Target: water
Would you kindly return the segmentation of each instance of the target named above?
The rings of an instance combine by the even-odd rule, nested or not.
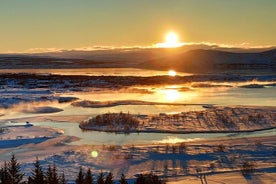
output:
[[[266,130],[247,133],[199,133],[181,134],[159,133],[143,133],[119,134],[94,131],[82,131],[78,126],[78,116],[85,118],[108,112],[127,112],[135,114],[155,114],[164,113],[173,114],[188,111],[204,111],[203,104],[226,105],[244,105],[267,106],[276,106],[276,87],[268,87],[255,89],[251,88],[241,88],[238,86],[254,83],[262,84],[264,82],[252,81],[239,83],[233,82],[218,82],[214,85],[228,85],[233,87],[218,86],[214,87],[195,87],[193,82],[179,85],[145,86],[135,86],[121,90],[103,89],[99,88],[86,89],[82,92],[78,91],[64,91],[68,89],[60,89],[58,93],[46,93],[51,97],[61,96],[68,97],[77,97],[81,100],[100,101],[133,100],[168,103],[181,103],[184,105],[133,105],[133,104],[110,107],[98,108],[87,108],[72,106],[70,102],[66,103],[58,103],[57,101],[39,102],[34,103],[32,102],[21,103],[6,109],[0,109],[0,127],[4,121],[6,125],[13,125],[24,124],[28,121],[36,126],[46,127],[63,130],[65,136],[75,136],[80,140],[66,144],[73,145],[77,148],[85,148],[81,152],[77,151],[71,151],[71,147],[66,145],[61,149],[69,147],[70,151],[64,152],[58,152],[59,147],[49,150],[40,150],[34,145],[29,144],[10,149],[23,158],[32,159],[41,151],[48,156],[44,160],[45,165],[53,162],[66,173],[70,173],[69,179],[73,180],[77,174],[79,166],[92,167],[96,172],[114,167],[118,170],[117,162],[113,165],[102,166],[106,160],[114,157],[113,152],[107,153],[104,151],[100,152],[105,157],[94,158],[91,154],[92,149],[83,145],[127,145],[140,147],[137,145],[151,145],[163,143],[171,144],[181,142],[186,142],[199,140],[222,140],[218,143],[223,143],[223,139],[234,138],[242,138],[274,136],[276,132],[276,129]],[[15,73],[48,73],[66,75],[99,75],[126,76],[130,75],[135,76],[146,76],[167,75],[167,71],[159,71],[132,69],[59,69],[39,70],[35,69],[27,70],[1,70],[0,73],[4,73],[8,72]],[[157,160],[139,153],[144,157],[139,159],[128,160],[129,165],[122,167],[130,170],[130,177],[134,173],[152,170],[159,172],[160,168],[151,168],[151,165],[161,165],[161,171],[169,163],[175,163],[179,162],[178,158],[168,155],[165,161]],[[48,106],[63,109],[63,112],[53,113],[27,113],[23,110],[39,106],[43,107]],[[27,93],[28,89],[19,91],[15,88],[11,89],[18,92],[11,94],[8,90],[6,95],[4,87],[1,98],[5,95],[15,99],[35,97],[33,93]],[[4,158],[3,154],[6,150],[2,149],[1,156]],[[189,75],[191,74],[179,73],[178,75]],[[205,84],[214,84],[214,82],[205,82]],[[25,168],[30,168],[30,164],[26,164]],[[181,157],[184,159],[184,165],[186,165],[185,157]],[[48,89],[35,89],[42,91]],[[38,91],[37,98],[41,95]],[[164,173],[167,177],[171,174]],[[127,163],[124,159],[122,163]],[[6,157],[10,157],[7,153]],[[135,167],[135,171],[131,168]]]
[[[208,139],[220,139],[232,137],[238,138],[268,136],[275,135],[276,129],[266,130],[247,133],[199,133],[181,134],[159,133],[142,133],[120,134],[110,133],[94,131],[83,131],[77,126],[79,125],[75,123],[65,122],[42,122],[38,123],[33,123],[34,125],[46,127],[56,128],[64,130],[64,134],[68,136],[75,136],[80,138],[80,140],[70,144],[77,145],[85,145],[89,144],[96,145],[100,145],[104,144],[109,145],[128,145],[145,144],[168,143],[186,142],[195,140]]]
[[[190,104],[188,105],[123,105],[111,107],[97,108],[86,108],[73,106],[68,103],[60,104],[56,102],[51,102],[35,104],[37,106],[51,106],[60,108],[64,110],[63,112],[48,114],[25,113],[21,110],[34,104],[20,104],[15,107],[17,108],[3,109],[0,112],[0,120],[38,116],[66,116],[83,115],[90,116],[110,112],[127,112],[137,114],[154,114],[165,113],[172,114],[187,111],[195,111],[204,110],[201,104],[230,105],[243,105],[266,106],[276,106],[276,87],[268,87],[255,89],[251,88],[240,88],[239,86],[250,83],[250,82],[237,83],[233,82],[229,82],[225,84],[233,87],[193,87],[193,83],[171,86],[167,85],[159,86],[136,86],[124,91],[119,91],[108,89],[103,90],[99,89],[95,90],[89,89],[84,92],[66,92],[57,94],[63,96],[70,96],[77,97],[81,100],[104,101],[129,100],[137,100],[155,102]],[[226,138],[230,136],[238,137],[263,136],[275,134],[275,130],[262,131],[254,133],[226,134],[222,133],[216,134],[172,134],[150,133],[131,134],[129,135],[108,133],[92,131],[86,132],[82,132],[79,128],[77,123],[67,122],[30,122],[36,125],[43,126],[48,126],[65,130],[65,135],[76,136],[82,139],[72,144],[117,144],[121,145],[126,144],[146,144],[169,141],[186,141],[198,139],[205,139]],[[167,71],[161,71],[145,70],[128,68],[120,69],[109,68],[107,69],[96,68],[92,69],[57,69],[1,70],[1,73],[11,72],[14,73],[22,72],[29,73],[47,73],[67,75],[97,75],[146,76],[167,75]],[[135,91],[129,92],[134,89],[145,89],[144,93]],[[176,73],[179,75],[190,75],[183,73]],[[226,82],[216,83],[223,84]]]
[[[2,69],[1,68],[0,73],[24,73],[43,74],[47,74],[68,75],[78,75],[97,76],[145,76],[143,77],[149,76],[168,75],[168,71],[150,70],[143,69],[129,68],[81,68],[79,69]],[[182,76],[187,76],[192,75],[188,73],[178,72],[177,71],[177,75]]]

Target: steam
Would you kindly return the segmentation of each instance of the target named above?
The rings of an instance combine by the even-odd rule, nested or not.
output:
[[[13,104],[9,106],[6,108],[0,108],[0,118],[1,116],[1,115],[5,115],[11,113],[48,113],[59,112],[63,110],[61,109],[63,105],[61,104],[56,100],[56,101],[30,102],[21,102],[17,104]]]

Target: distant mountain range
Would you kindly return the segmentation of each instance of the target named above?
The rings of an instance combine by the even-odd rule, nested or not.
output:
[[[37,68],[87,68],[110,67],[118,67],[127,68],[127,67],[148,69],[165,70],[173,69],[177,71],[188,72],[221,72],[228,71],[251,70],[256,72],[261,71],[267,71],[276,73],[276,49],[265,51],[255,50],[247,52],[240,50],[237,52],[221,50],[209,49],[201,49],[189,50],[181,48],[167,49],[149,48],[145,49],[135,48],[130,49],[99,50],[93,51],[68,51],[48,53],[30,54],[4,54],[0,55],[0,68],[4,69]]]
[[[235,70],[246,70],[250,69],[274,71],[276,74],[276,49],[271,50],[269,51],[253,53],[237,53],[229,52],[214,50],[204,50],[201,49],[197,50],[193,50],[180,54],[173,55],[169,57],[165,57],[147,61],[142,63],[141,66],[148,68],[156,68],[164,70],[174,69],[179,71],[190,72],[210,72],[214,71]]]

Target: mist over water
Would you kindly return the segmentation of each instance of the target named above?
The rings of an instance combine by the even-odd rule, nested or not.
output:
[[[44,74],[65,75],[77,75],[96,76],[144,76],[142,77],[149,76],[153,76],[168,75],[168,71],[142,69],[132,68],[80,68],[78,69],[2,69],[1,68],[0,73],[25,73],[40,74]],[[177,71],[177,75],[182,76],[187,76],[192,75],[188,73],[178,72]]]
[[[32,132],[28,132],[12,134],[15,138],[19,135],[26,139],[25,143],[20,140],[21,147],[9,148],[13,150],[18,149],[17,153],[24,162],[24,169],[30,168],[31,156],[39,154],[41,159],[47,164],[54,161],[61,168],[69,173],[68,178],[72,179],[80,165],[93,168],[94,172],[104,169],[113,171],[118,174],[118,164],[129,164],[129,171],[131,177],[138,171],[131,171],[131,167],[137,166],[137,161],[145,164],[149,163],[164,162],[164,168],[155,169],[162,173],[168,162],[178,162],[179,158],[171,157],[170,150],[165,160],[161,161],[150,155],[161,154],[168,147],[180,144],[199,143],[206,141],[213,141],[244,138],[268,137],[275,135],[275,129],[264,130],[255,132],[231,133],[166,133],[110,133],[98,131],[84,131],[79,127],[79,123],[101,114],[123,112],[132,114],[152,116],[157,115],[174,115],[192,111],[196,114],[204,111],[213,106],[269,106],[276,106],[276,88],[275,81],[264,75],[264,79],[244,80],[243,76],[237,81],[225,80],[211,74],[212,80],[208,80],[208,75],[190,74],[175,72],[170,77],[168,71],[157,71],[137,69],[119,69],[111,68],[107,69],[70,69],[38,70],[34,69],[28,70],[7,70],[2,73],[11,72],[16,76],[0,89],[1,98],[0,121],[0,127],[15,127],[24,125],[21,129],[29,122],[37,131],[34,137]],[[36,75],[22,75],[29,79],[18,82],[21,77],[17,72],[34,73]],[[114,157],[114,153],[116,158],[110,164],[102,165],[104,159]],[[179,83],[179,77],[191,77],[196,79]],[[41,144],[47,150],[39,150],[36,144],[37,140],[42,140]],[[137,153],[134,160],[127,158],[134,149]],[[110,79],[120,76],[120,83],[112,83]],[[149,84],[137,84],[145,79],[149,81]],[[97,76],[91,79],[78,77],[80,76]],[[140,171],[149,170],[147,166],[141,166]],[[91,86],[82,85],[90,79]],[[46,77],[38,80],[34,77],[41,75]],[[150,150],[159,148],[163,146],[159,151],[151,152]],[[58,75],[54,78],[46,79],[51,75]],[[129,80],[137,80],[133,86]],[[8,160],[8,154],[0,157]],[[47,138],[44,134],[45,130],[49,131]],[[98,80],[97,75],[106,77]],[[166,79],[166,83],[157,79]],[[58,151],[53,156],[52,150]],[[166,177],[174,175],[166,173]],[[67,78],[63,76],[75,76]],[[5,153],[3,149],[0,153]],[[25,154],[24,149],[28,151]],[[64,165],[64,159],[67,164]],[[111,150],[116,147],[115,151]],[[159,76],[167,76],[163,78]],[[208,149],[216,149],[211,147]]]
[[[83,87],[81,91],[74,91],[60,88],[58,91],[51,91],[47,89],[14,89],[0,89],[1,100],[8,104],[12,102],[8,108],[0,108],[1,119],[17,117],[32,116],[47,114],[62,115],[94,115],[109,112],[125,112],[147,114],[170,113],[178,113],[191,110],[202,110],[202,104],[227,105],[245,105],[268,106],[276,106],[276,86],[274,81],[260,81],[256,80],[240,82],[222,81],[215,82],[213,81],[197,82],[187,82],[183,84],[171,85],[166,84],[162,85],[125,86],[118,89],[104,88]],[[97,75],[143,76],[168,75],[168,71],[155,71],[138,69],[98,68],[92,69],[36,69],[24,70],[25,73],[49,74],[70,75]],[[111,107],[93,108],[87,108],[72,106],[70,101],[63,103],[58,102],[58,97],[74,97],[80,101],[84,101],[113,102],[125,100],[130,102],[129,104]],[[171,105],[136,105],[131,103],[131,100],[136,100],[148,102],[168,103]],[[55,112],[56,109],[51,113],[50,108],[59,108],[62,112]],[[5,71],[1,69],[1,72],[18,72],[22,70],[10,70]],[[188,74],[177,72],[177,75],[187,76]],[[171,77],[172,82],[175,77]],[[174,104],[184,104],[182,105],[172,105]]]

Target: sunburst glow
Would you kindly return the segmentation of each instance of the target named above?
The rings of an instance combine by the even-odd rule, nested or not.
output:
[[[159,88],[153,89],[153,93],[154,91],[156,96],[156,101],[161,102],[171,102],[184,103],[199,102],[201,96],[201,92],[197,90],[189,90],[186,86],[182,86],[172,85],[171,86],[167,86]]]
[[[166,39],[166,43],[170,45],[174,45],[178,43],[178,37],[175,33],[171,32],[172,33],[167,34]]]
[[[173,70],[169,70],[168,73],[169,76],[176,76],[177,73]]]
[[[159,91],[162,97],[162,101],[169,102],[176,101],[180,96],[180,95],[177,89],[164,89],[166,90],[161,90]]]
[[[179,47],[184,45],[184,43],[179,42],[178,36],[177,34],[173,32],[169,32],[165,37],[165,42],[156,44],[156,47],[163,48],[172,48]]]

